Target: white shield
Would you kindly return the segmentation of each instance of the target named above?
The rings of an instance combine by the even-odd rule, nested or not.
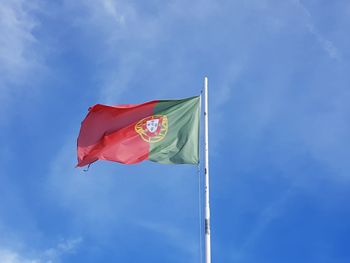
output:
[[[146,126],[149,132],[153,133],[157,130],[159,123],[159,119],[151,119],[153,120],[149,120],[146,122]]]

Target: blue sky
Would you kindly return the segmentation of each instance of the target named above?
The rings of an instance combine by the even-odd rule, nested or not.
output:
[[[349,45],[350,3],[346,0],[255,0],[243,1],[221,0],[168,1],[68,0],[46,1],[5,0],[0,2],[0,254],[0,263],[121,262],[196,262],[200,261],[197,168],[189,165],[171,166],[147,162],[130,166],[101,161],[94,164],[88,173],[76,168],[76,139],[80,126],[89,106],[98,103],[114,104],[137,103],[155,99],[180,98],[200,94],[204,76],[209,76],[212,254],[213,262],[258,263],[350,263],[349,245],[350,241],[350,161],[350,105]]]

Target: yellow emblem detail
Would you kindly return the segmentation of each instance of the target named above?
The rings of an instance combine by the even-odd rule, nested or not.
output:
[[[135,131],[140,135],[143,140],[149,143],[159,142],[159,141],[163,140],[167,133],[168,129],[168,119],[166,115],[153,115],[140,120],[135,126]]]

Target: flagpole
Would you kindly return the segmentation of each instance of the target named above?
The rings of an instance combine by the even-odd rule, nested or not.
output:
[[[205,263],[211,263],[211,249],[210,226],[210,217],[209,194],[209,157],[208,134],[208,79],[209,78],[205,77],[204,82],[204,122],[205,128],[204,132],[205,142],[204,144],[205,148],[205,167],[204,171],[205,181],[205,234]]]

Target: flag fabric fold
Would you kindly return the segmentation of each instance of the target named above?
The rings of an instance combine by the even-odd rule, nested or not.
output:
[[[141,104],[130,104],[126,105],[110,106],[99,104],[92,106],[82,123],[77,143],[78,167],[84,166],[92,163],[98,160],[107,160],[127,164],[137,163],[146,160],[168,164],[198,164],[199,160],[199,130],[200,108],[200,96],[177,100],[160,100],[152,101]]]

